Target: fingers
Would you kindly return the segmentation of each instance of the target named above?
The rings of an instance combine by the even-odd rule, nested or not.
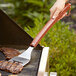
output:
[[[55,11],[51,12],[51,16],[49,17],[53,18],[56,18],[59,14],[61,11],[62,10],[56,9]],[[62,18],[66,15],[68,14],[66,13],[60,18]]]
[[[63,10],[58,7],[53,6],[50,10],[50,14],[51,12],[50,17],[52,18],[56,18],[61,11],[61,10]]]
[[[52,18],[56,18],[58,15],[63,9],[65,5],[65,1],[63,0],[57,0],[50,10],[50,14],[51,12],[50,17]]]
[[[59,15],[60,11],[58,8],[53,15],[52,18],[55,18]]]
[[[58,21],[67,15],[67,12],[58,20]]]
[[[67,15],[67,11],[61,18],[61,19]]]

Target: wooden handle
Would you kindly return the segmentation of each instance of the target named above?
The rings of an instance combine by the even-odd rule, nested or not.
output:
[[[38,34],[35,38],[30,45],[30,46],[35,47],[37,46],[40,41],[48,31],[59,19],[61,19],[64,14],[69,10],[70,10],[71,6],[71,4],[69,3],[67,3],[62,11],[63,12],[60,12],[58,16],[54,19],[51,18],[47,23]]]

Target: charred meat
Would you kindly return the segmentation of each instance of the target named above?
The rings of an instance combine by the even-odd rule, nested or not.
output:
[[[1,70],[5,70],[8,63],[8,61],[3,61],[3,62],[0,68]]]
[[[12,65],[14,63],[9,61],[6,67],[6,70],[8,73],[10,68]]]
[[[3,61],[5,60],[1,61],[0,62],[0,70],[2,70],[10,72],[14,74],[16,74],[22,71],[23,67],[21,64],[22,63],[16,62],[15,62]]]
[[[14,70],[14,73],[18,73],[22,71],[21,70],[23,69],[23,66],[21,64],[20,62]]]
[[[5,56],[7,60],[4,60],[0,61],[0,70],[2,70],[13,73],[14,74],[16,74],[22,71],[23,67],[21,63],[17,62],[6,61],[14,57],[19,55],[21,53],[17,50],[12,48],[0,48],[0,50]]]
[[[12,48],[0,48],[0,51],[3,52],[3,53],[5,56],[7,60],[8,60],[14,57],[19,55],[21,53],[17,50]]]

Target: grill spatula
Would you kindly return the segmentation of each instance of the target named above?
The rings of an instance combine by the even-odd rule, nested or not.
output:
[[[14,61],[22,63],[23,66],[30,62],[31,58],[31,54],[33,50],[38,44],[40,41],[48,31],[58,20],[62,18],[65,13],[69,10],[70,10],[71,6],[71,4],[67,3],[62,11],[62,12],[59,13],[59,14],[55,19],[51,18],[43,28],[38,34],[34,40],[32,42],[27,50],[18,56],[15,57],[8,61]]]

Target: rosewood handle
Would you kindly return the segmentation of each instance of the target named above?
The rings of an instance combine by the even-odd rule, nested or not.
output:
[[[71,6],[71,4],[69,3],[67,3],[64,8],[55,19],[51,18],[42,29],[35,38],[30,45],[30,46],[35,47],[37,46],[40,41],[49,30],[59,19],[61,19],[64,14],[69,10],[70,10]]]

